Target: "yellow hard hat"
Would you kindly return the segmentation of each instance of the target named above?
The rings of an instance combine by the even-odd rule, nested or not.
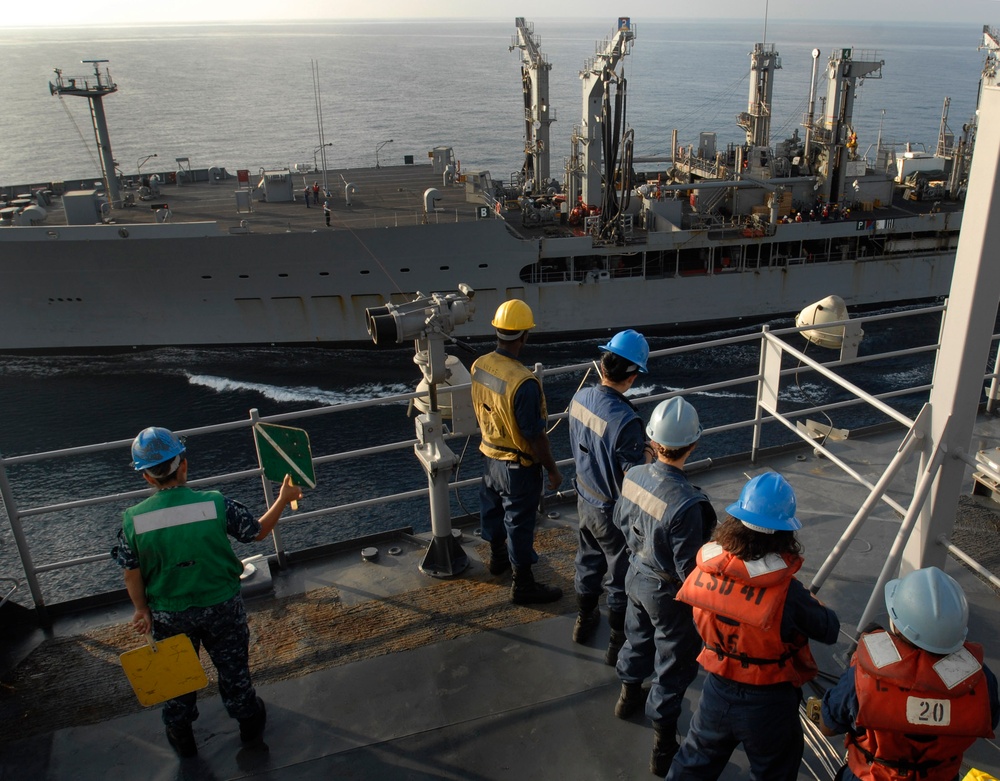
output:
[[[521,331],[530,329],[535,327],[532,311],[526,303],[518,299],[511,299],[500,305],[491,324],[495,328],[510,331]]]

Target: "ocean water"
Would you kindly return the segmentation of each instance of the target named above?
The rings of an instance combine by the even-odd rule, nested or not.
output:
[[[104,100],[115,158],[125,174],[135,172],[142,158],[155,153],[142,170],[177,170],[176,157],[187,157],[193,167],[226,166],[229,170],[313,163],[319,136],[311,63],[317,63],[328,164],[332,167],[373,166],[376,146],[391,139],[379,152],[380,162],[400,164],[406,154],[421,162],[435,145],[451,145],[467,170],[485,169],[502,178],[520,167],[524,143],[519,51],[508,50],[515,33],[514,18],[494,21],[369,22],[98,29],[0,30],[6,72],[0,86],[0,184],[19,184],[98,176],[99,170],[86,99],[48,94],[54,67],[69,77],[92,76],[93,67],[80,61],[104,59],[119,90]],[[885,59],[882,79],[867,79],[858,91],[855,115],[861,152],[878,139],[934,147],[945,97],[951,97],[950,124],[956,130],[973,115],[981,66],[981,26],[825,21],[813,24],[769,21],[765,40],[778,48],[783,66],[775,81],[773,140],[791,135],[807,110],[812,49],[820,48],[820,71],[831,51],[848,47]],[[636,156],[669,153],[671,130],[678,129],[680,144],[697,143],[699,131],[716,131],[720,144],[745,138],[734,119],[747,106],[749,52],[765,35],[764,22],[647,21],[635,18],[635,43],[623,66],[628,83],[628,122],[635,129]],[[550,103],[558,117],[552,128],[552,172],[560,172],[583,107],[578,72],[616,25],[615,16],[604,19],[530,19],[550,68]]]
[[[419,161],[434,145],[452,144],[465,169],[485,169],[504,177],[520,166],[523,143],[519,54],[508,50],[514,31],[513,20],[491,22],[429,22],[0,31],[5,67],[0,100],[0,185],[98,176],[86,101],[51,97],[46,84],[56,66],[71,78],[88,73],[81,60],[106,59],[120,91],[104,100],[115,156],[126,174],[149,154],[144,172],[176,170],[175,157],[188,157],[193,167],[257,168],[312,163],[318,136],[310,60],[318,63],[328,163],[331,167],[373,166],[378,143],[382,163],[397,164],[410,153]],[[409,348],[385,350],[263,347],[238,349],[163,349],[94,356],[0,356],[0,452],[7,456],[130,438],[148,424],[180,429],[244,419],[252,407],[267,415],[409,391],[420,378]],[[864,82],[856,99],[857,128],[862,151],[878,137],[934,148],[944,96],[951,96],[951,127],[957,130],[973,113],[983,56],[977,51],[981,28],[959,26],[769,23],[766,35],[783,57],[777,80],[772,138],[789,136],[805,112],[813,47],[822,49],[821,63],[835,46],[876,51],[886,62],[883,79]],[[743,139],[734,117],[747,106],[748,53],[763,34],[763,24],[636,21],[636,43],[626,62],[629,123],[635,130],[637,156],[667,153],[675,126],[683,143],[695,143],[700,130],[716,131],[721,143]],[[553,173],[558,174],[582,106],[578,71],[616,21],[534,20],[542,50],[552,64],[550,103],[558,111],[553,133]],[[24,507],[140,488],[124,449],[100,458],[16,467],[11,475],[15,498]],[[113,545],[122,507],[108,505],[25,519],[36,563],[105,552]],[[304,509],[425,486],[427,479],[410,451],[320,470],[320,484]],[[405,405],[396,402],[360,413],[306,421],[315,453],[331,453],[414,436]],[[283,533],[290,549],[404,525],[431,528],[425,501],[288,525]],[[643,396],[705,382],[737,366],[756,373],[758,356],[752,347],[734,347],[711,357],[656,360],[636,391]],[[219,434],[191,442],[192,476],[252,468],[256,462],[247,434]],[[41,575],[50,602],[120,585],[120,570],[109,562]],[[692,397],[708,427],[751,415],[753,387]],[[596,359],[595,341],[528,344],[525,361],[557,365]],[[902,360],[855,378],[876,393],[904,377],[912,384],[930,381],[929,361]],[[22,576],[7,522],[0,517],[0,576]],[[551,411],[563,410],[582,378],[557,377],[545,385]],[[831,399],[829,388],[807,379],[788,392],[805,408]],[[263,511],[259,480],[225,486],[225,491]],[[701,443],[701,458],[749,446],[722,435]],[[480,473],[477,448],[451,444],[463,457],[460,478]],[[901,335],[874,328],[864,347],[873,351]],[[651,338],[654,350],[706,337],[702,334]],[[453,513],[476,509],[474,488],[453,497]],[[551,434],[557,457],[570,455],[564,423]],[[856,414],[834,423],[852,428],[875,420]],[[914,330],[932,342],[937,326],[930,321]],[[240,553],[268,552],[265,543]],[[773,426],[767,441],[781,439]]]

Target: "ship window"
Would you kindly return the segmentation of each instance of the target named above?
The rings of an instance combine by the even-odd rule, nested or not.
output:
[[[249,277],[249,275],[245,274],[241,274],[240,273],[239,278],[244,279],[248,279]]]
[[[482,263],[477,267],[482,268],[487,268],[488,266],[488,264],[484,263]]]
[[[450,270],[450,266],[445,265],[439,267],[439,270],[444,271]]]
[[[210,275],[202,275],[201,279],[210,279],[213,277]]]
[[[322,271],[318,273],[321,276],[328,276],[330,272]]]
[[[365,269],[360,272],[362,275],[366,275],[370,273],[371,272],[367,269]]]
[[[289,277],[288,276],[288,274],[286,273],[280,273],[277,275],[281,278]]]
[[[402,273],[407,273],[411,270],[408,268],[404,268],[406,267],[400,269],[401,274]]]

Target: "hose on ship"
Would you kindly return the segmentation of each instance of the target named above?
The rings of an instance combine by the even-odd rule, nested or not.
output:
[[[603,146],[605,165],[605,184],[601,212],[604,217],[600,234],[602,239],[619,244],[624,244],[623,215],[628,208],[631,185],[634,133],[631,129],[623,132],[627,111],[627,80],[623,75],[616,78],[615,100],[613,110],[611,106],[610,90],[605,90],[604,103],[604,127]],[[619,183],[622,191],[621,202],[618,196]]]

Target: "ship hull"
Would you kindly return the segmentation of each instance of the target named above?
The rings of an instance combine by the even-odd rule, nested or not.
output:
[[[416,292],[451,291],[462,281],[476,290],[477,314],[457,336],[489,336],[491,314],[502,301],[517,296],[533,307],[540,338],[592,333],[628,327],[656,330],[772,317],[792,313],[832,293],[853,305],[885,304],[943,296],[950,286],[955,252],[947,241],[940,247],[893,257],[814,261],[810,256],[721,267],[717,260],[730,250],[744,258],[766,257],[778,238],[794,246],[796,225],[775,238],[722,242],[705,233],[651,234],[644,244],[628,248],[630,257],[640,259],[627,276],[581,271],[581,258],[596,259],[595,266],[613,270],[616,248],[596,249],[589,239],[534,240],[517,237],[501,220],[346,231],[227,235],[208,224],[105,226],[6,229],[0,234],[0,351],[86,350],[185,345],[366,343],[365,308],[411,299]],[[701,269],[680,271],[662,263],[653,275],[646,257],[670,255],[681,242],[717,259]],[[558,260],[571,271],[534,282],[533,270]],[[830,239],[855,230],[853,224],[826,227]],[[808,234],[813,242],[822,226],[816,225]]]

